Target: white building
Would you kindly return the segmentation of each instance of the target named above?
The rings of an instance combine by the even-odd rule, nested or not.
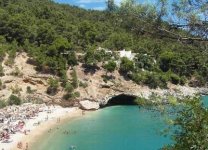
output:
[[[121,51],[119,51],[119,55],[122,59],[122,57],[126,57],[130,60],[133,60],[136,54],[135,54],[130,51],[126,51],[125,49]]]

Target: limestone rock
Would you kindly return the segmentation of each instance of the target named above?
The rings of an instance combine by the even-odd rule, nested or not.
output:
[[[82,109],[87,110],[96,110],[100,108],[98,107],[100,107],[98,102],[94,102],[87,100],[82,101],[78,102],[80,103]]]

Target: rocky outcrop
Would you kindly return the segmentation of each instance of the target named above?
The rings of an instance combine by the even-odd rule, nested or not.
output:
[[[26,76],[23,80],[23,82],[32,84],[33,85],[41,84],[42,85],[46,86],[48,85],[41,80],[36,79],[27,77]]]
[[[208,95],[208,89],[206,88],[200,88],[199,91],[200,94],[204,95]]]
[[[83,100],[85,101],[81,101],[79,102],[81,109],[88,110],[96,110],[100,108],[99,103],[98,102],[94,102],[87,100]]]

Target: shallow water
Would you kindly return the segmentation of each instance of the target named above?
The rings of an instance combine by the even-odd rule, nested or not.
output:
[[[84,118],[76,120],[72,122],[61,125],[59,129],[55,129],[52,133],[48,133],[43,137],[37,143],[34,149],[45,150],[43,149],[54,150],[69,150],[71,145],[77,146],[77,150],[136,150],[140,149],[149,150],[153,150],[161,148],[165,144],[167,144],[171,142],[169,138],[161,135],[161,131],[165,128],[164,118],[157,112],[152,111],[141,108],[137,106],[116,106],[114,107],[110,107],[97,111],[85,116]],[[69,134],[63,134],[64,130],[72,132]]]
[[[53,129],[52,133],[47,133],[33,145],[33,150],[70,150],[72,145],[76,147],[76,150],[156,150],[160,148],[165,144],[169,144],[172,142],[170,137],[164,137],[161,133],[166,127],[165,118],[167,118],[159,113],[160,112],[144,109],[137,106],[116,106],[112,107],[108,107],[92,113],[88,114],[82,118],[67,123],[59,126],[59,129]],[[204,97],[203,100],[208,105],[208,97]],[[70,134],[64,134],[63,131],[68,131]]]

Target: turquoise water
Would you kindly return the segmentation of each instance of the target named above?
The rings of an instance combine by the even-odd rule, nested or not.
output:
[[[62,125],[55,129],[50,133],[46,133],[33,147],[34,150],[71,150],[70,146],[76,146],[76,150],[156,150],[161,148],[165,144],[169,144],[172,142],[170,137],[164,137],[161,133],[166,127],[165,118],[167,117],[161,115],[159,112],[145,109],[137,106],[115,106],[113,107],[108,107],[98,111],[88,114],[81,118],[67,123]],[[203,101],[208,105],[208,97],[203,97]],[[70,134],[64,134],[64,131],[70,131]]]
[[[110,107],[97,111],[85,116],[85,117],[63,125],[51,133],[47,133],[38,144],[36,144],[34,149],[43,150],[70,150],[70,145],[73,145],[77,147],[77,150],[139,150],[137,149],[146,150],[155,150],[161,148],[164,144],[168,144],[172,141],[168,138],[161,135],[161,131],[165,128],[164,118],[157,112],[152,111],[141,108],[137,106],[117,106],[113,107]],[[67,135],[62,133],[66,130],[69,131],[69,129],[72,133]]]

